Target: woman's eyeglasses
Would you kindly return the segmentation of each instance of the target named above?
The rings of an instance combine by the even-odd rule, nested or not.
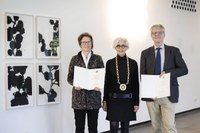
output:
[[[117,49],[122,48],[123,49],[128,47],[125,45],[116,45],[116,47]]]
[[[159,32],[151,32],[151,34],[155,36],[156,35],[161,35],[165,32],[161,31]]]
[[[83,41],[80,43],[86,45],[87,44],[91,44],[91,41]]]

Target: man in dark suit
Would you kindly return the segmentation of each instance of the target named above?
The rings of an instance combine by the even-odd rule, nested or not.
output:
[[[177,133],[176,127],[175,124],[175,106],[178,101],[179,95],[178,83],[177,78],[178,77],[188,74],[188,70],[186,65],[178,48],[164,44],[163,42],[165,35],[165,29],[161,24],[157,24],[152,26],[150,30],[151,32],[151,37],[154,43],[154,45],[144,50],[141,54],[140,69],[140,73],[143,74],[156,75],[160,75],[161,78],[165,73],[169,73],[171,74],[170,81],[170,96],[165,98],[156,98],[156,97],[152,99],[148,98],[143,98],[142,100],[146,101],[147,106],[148,110],[150,116],[153,129],[153,133]],[[157,71],[156,58],[158,59],[158,58],[160,58],[160,68],[159,72],[155,72]],[[157,54],[159,50],[159,57],[157,57]]]

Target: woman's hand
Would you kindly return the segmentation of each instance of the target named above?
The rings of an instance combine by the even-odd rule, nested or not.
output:
[[[95,87],[94,89],[95,91],[99,91],[102,90],[98,87]]]
[[[81,88],[82,87],[78,86],[73,87],[76,89],[74,90],[81,90]]]
[[[139,106],[136,106],[135,104],[134,108],[134,112],[137,112],[139,110]]]
[[[107,111],[107,102],[105,101],[103,101],[103,103],[102,107],[104,111]]]

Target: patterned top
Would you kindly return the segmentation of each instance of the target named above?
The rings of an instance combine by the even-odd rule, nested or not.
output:
[[[79,90],[75,90],[73,86],[72,93],[72,108],[75,109],[97,109],[101,108],[101,93],[100,91],[90,90],[83,89]],[[74,71],[74,66],[77,66],[86,68],[85,64],[80,51],[77,55],[73,56],[70,62],[68,74],[67,80],[69,84],[73,85]],[[104,64],[102,59],[101,56],[92,53],[91,52],[91,57],[88,63],[88,69],[100,68],[104,68]]]

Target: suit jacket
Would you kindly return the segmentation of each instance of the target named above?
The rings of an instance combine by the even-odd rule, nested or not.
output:
[[[170,96],[168,97],[171,102],[173,103],[177,103],[179,98],[179,85],[177,79],[179,77],[187,74],[188,73],[188,69],[184,60],[183,59],[179,49],[175,47],[166,45],[164,45],[165,49],[165,58],[163,70],[164,71],[167,73],[171,73],[170,82]],[[140,74],[149,74],[153,75],[155,70],[155,51],[154,46],[153,46],[141,52],[140,67]],[[152,99],[141,99],[147,101],[152,101]]]

